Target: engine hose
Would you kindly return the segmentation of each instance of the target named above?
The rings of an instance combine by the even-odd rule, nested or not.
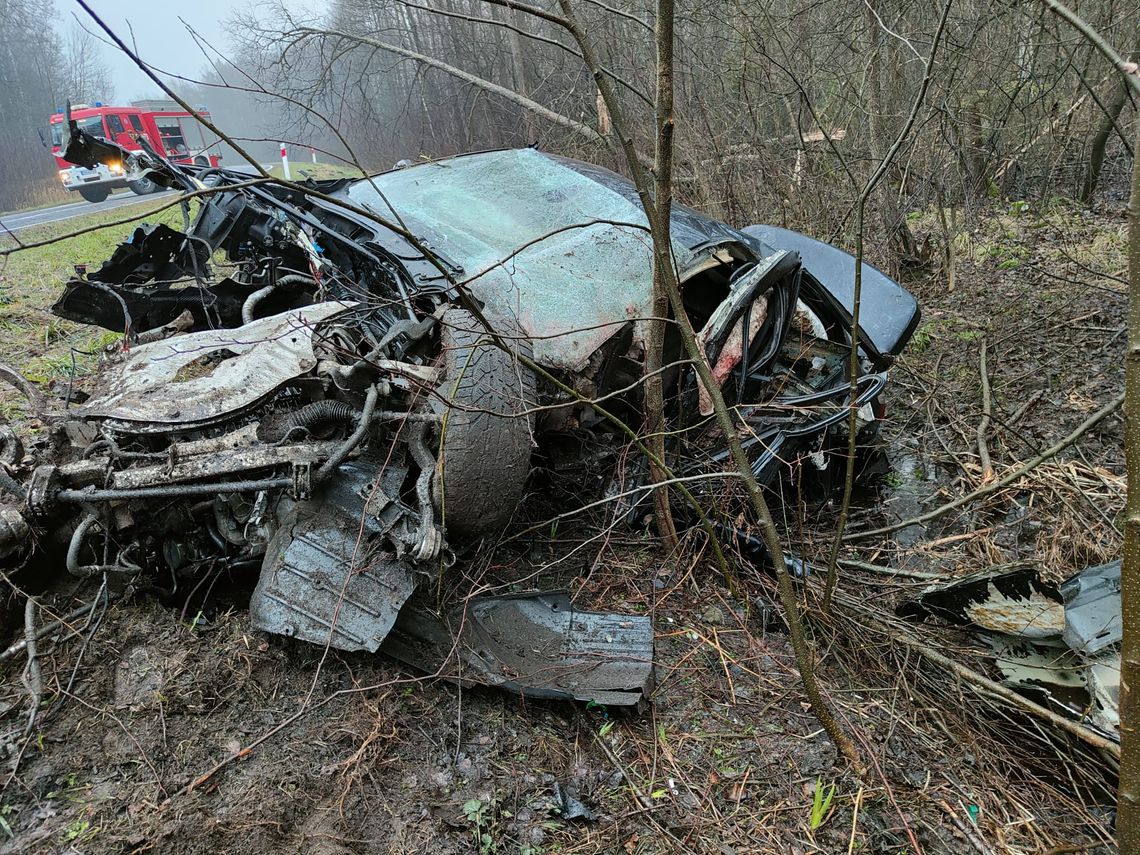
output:
[[[320,400],[305,405],[288,416],[285,423],[285,431],[286,435],[295,428],[311,429],[316,427],[333,423],[352,426],[358,423],[361,413],[343,401],[331,400]]]
[[[418,422],[410,425],[407,443],[412,456],[420,470],[419,476],[416,483],[416,492],[424,528],[430,528],[434,523],[434,510],[430,492],[430,483],[435,471],[436,461],[428,449],[425,440],[428,425],[424,422]]]
[[[416,485],[416,492],[421,518],[413,555],[419,561],[424,562],[434,560],[439,554],[444,545],[442,536],[434,524],[434,509],[431,496],[431,482],[435,472],[436,461],[427,447],[426,440],[428,426],[427,422],[419,421],[409,425],[407,443],[412,456],[420,470]]]
[[[302,284],[316,286],[316,281],[311,277],[300,274],[290,274],[280,278],[273,284],[264,287],[250,294],[246,299],[242,307],[242,322],[246,324],[251,323],[254,319],[254,312],[258,304],[281,287],[296,284]]]
[[[66,566],[69,573],[73,576],[83,578],[100,575],[106,573],[122,573],[139,572],[143,568],[132,564],[92,565],[79,565],[79,554],[88,531],[98,520],[96,513],[89,513],[78,525],[72,535],[69,545],[66,558]]]
[[[374,385],[369,387],[357,427],[354,431],[334,452],[313,477],[313,483],[317,484],[329,477],[363,440],[372,421],[373,414],[379,395],[378,388]]]

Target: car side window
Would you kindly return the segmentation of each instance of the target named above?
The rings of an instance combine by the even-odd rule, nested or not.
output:
[[[110,132],[114,136],[124,133],[124,126],[119,116],[113,114],[108,116],[108,124]]]

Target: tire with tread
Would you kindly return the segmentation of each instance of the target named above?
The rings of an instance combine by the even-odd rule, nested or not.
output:
[[[110,189],[105,186],[91,186],[87,187],[80,187],[78,191],[82,198],[91,203],[98,203],[104,201],[110,194]]]
[[[535,402],[535,375],[518,361],[518,356],[531,357],[531,346],[514,319],[490,319],[514,353],[505,352],[489,339],[482,324],[467,310],[452,308],[445,312],[440,322],[442,376],[436,391],[435,406],[442,412],[440,453],[433,484],[434,501],[448,532],[471,536],[495,531],[509,522],[522,495],[531,463],[533,415],[524,415]]]

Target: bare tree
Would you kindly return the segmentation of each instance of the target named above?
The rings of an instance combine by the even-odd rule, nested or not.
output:
[[[1129,236],[1128,241],[1129,287],[1128,340],[1125,367],[1125,454],[1128,485],[1124,524],[1124,545],[1121,584],[1123,633],[1120,682],[1120,725],[1121,747],[1116,828],[1120,851],[1126,853],[1140,852],[1140,693],[1136,688],[1140,683],[1140,157],[1134,157],[1129,202]],[[1113,67],[1134,96],[1140,97],[1140,67],[1120,56],[1093,26],[1057,0],[1043,0],[1045,6],[1079,32]],[[1140,151],[1140,127],[1138,123],[1135,151]]]
[[[40,6],[27,0],[0,0],[0,89],[3,93],[4,119],[0,128],[0,210],[40,201],[45,187],[51,188],[57,167],[46,149],[48,117],[59,103],[57,99],[60,89],[58,73],[59,46],[50,28],[45,29]]]
[[[115,98],[115,91],[113,75],[103,52],[103,45],[95,35],[74,21],[63,39],[60,95],[74,103],[113,102]]]

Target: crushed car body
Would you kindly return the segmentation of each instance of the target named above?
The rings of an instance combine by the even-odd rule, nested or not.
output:
[[[250,609],[254,627],[343,650],[383,651],[420,669],[535,696],[636,706],[653,687],[653,634],[649,617],[583,613],[560,592],[474,597],[453,608],[433,602],[434,583],[472,544],[505,528],[515,514],[539,456],[551,472],[563,461],[591,453],[616,470],[623,435],[588,402],[598,400],[633,425],[639,423],[647,320],[651,315],[651,246],[644,216],[631,183],[605,169],[527,149],[468,154],[352,181],[310,182],[302,189],[253,180],[247,174],[172,164],[156,153],[130,154],[71,126],[64,155],[82,165],[111,155],[163,186],[210,191],[182,232],[163,224],[138,226],[98,271],[76,273],[52,308],[58,316],[125,334],[92,396],[40,414],[52,427],[50,443],[5,451],[3,552],[18,562],[53,542],[66,543],[66,567],[76,576],[193,578],[220,564],[259,571]],[[735,412],[757,475],[770,484],[790,462],[845,442],[854,259],[837,249],[776,227],[736,229],[677,205],[671,235],[687,307],[721,388]],[[861,428],[873,432],[886,370],[910,338],[920,316],[914,297],[882,273],[864,265],[858,401]],[[671,327],[664,342],[670,455],[684,471],[720,471],[728,454],[707,416],[708,403]],[[625,486],[645,484],[644,466],[631,465]]]

